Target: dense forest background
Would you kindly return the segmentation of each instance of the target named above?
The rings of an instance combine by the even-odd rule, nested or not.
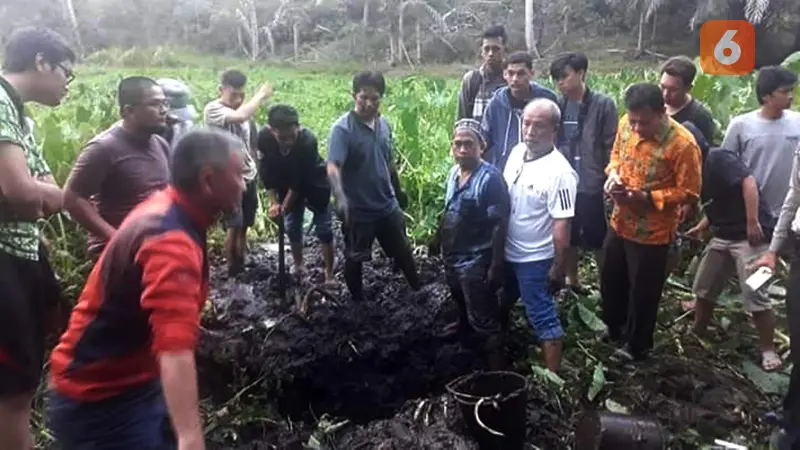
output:
[[[613,53],[628,59],[645,60],[676,53],[696,55],[700,25],[708,19],[747,19],[757,25],[758,65],[777,63],[790,52],[800,49],[800,0],[243,0],[3,0],[0,5],[0,42],[17,26],[38,23],[55,28],[71,38],[84,56],[108,59],[112,49],[118,54],[147,48],[153,58],[166,61],[180,51],[241,57],[253,60],[286,60],[330,64],[348,61],[410,66],[433,64],[471,63],[476,59],[476,40],[486,25],[506,23],[512,49],[526,49],[543,59],[571,47],[589,52],[592,58]]]

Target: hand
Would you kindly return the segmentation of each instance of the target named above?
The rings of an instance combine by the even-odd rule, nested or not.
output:
[[[274,220],[281,216],[283,214],[283,210],[282,205],[278,203],[275,203],[270,205],[268,213],[270,218]]]
[[[755,221],[747,221],[747,231],[748,241],[750,245],[754,247],[760,245],[764,242],[764,234],[760,224],[757,220]]]
[[[621,178],[616,171],[611,171],[604,184],[604,192],[611,194],[616,190],[623,186]]]
[[[562,266],[558,264],[553,264],[549,270],[548,274],[549,282],[549,291],[552,296],[562,290],[565,285],[565,275]]]
[[[178,450],[205,450],[205,443],[202,434],[198,436],[189,436],[185,438],[180,436],[178,438]]]
[[[701,240],[701,239],[704,229],[700,228],[698,224],[690,229],[686,232],[686,236],[696,240]]]
[[[777,256],[775,252],[767,251],[762,256],[752,263],[749,267],[750,270],[756,270],[761,267],[767,267],[774,272],[777,260]]]
[[[405,210],[408,206],[408,198],[407,194],[403,191],[399,189],[396,193],[397,200],[399,205],[401,209]]]
[[[335,206],[336,214],[345,225],[349,223],[350,217],[348,201],[338,200]]]
[[[264,83],[260,88],[257,94],[259,98],[263,101],[265,101],[269,99],[272,95],[273,94],[273,90],[272,86],[268,83]]]

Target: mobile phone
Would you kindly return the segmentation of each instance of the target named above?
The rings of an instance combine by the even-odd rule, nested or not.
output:
[[[751,275],[747,278],[746,283],[753,291],[757,291],[763,287],[766,283],[772,279],[773,275],[772,270],[765,266],[763,266],[758,269]]]

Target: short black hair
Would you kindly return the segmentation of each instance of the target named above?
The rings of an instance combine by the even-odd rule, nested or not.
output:
[[[553,79],[559,80],[565,76],[567,67],[576,72],[582,71],[586,73],[588,69],[588,59],[583,53],[575,52],[569,52],[558,55],[551,64],[550,69],[550,74]]]
[[[140,103],[144,96],[144,91],[154,86],[159,86],[155,80],[151,78],[142,76],[130,76],[121,80],[118,86],[117,95],[118,105],[121,111],[126,105],[135,105]]]
[[[482,34],[481,39],[500,39],[504,45],[507,43],[507,34],[504,25],[495,25],[486,29]]]
[[[280,129],[288,128],[294,126],[299,125],[299,116],[295,108],[289,105],[281,104],[270,107],[268,114],[268,122],[269,126]]]
[[[202,169],[208,165],[218,169],[224,169],[231,161],[231,155],[241,150],[244,144],[238,137],[222,129],[201,126],[193,128],[179,138],[174,147],[171,158],[170,171],[171,184],[179,190],[185,193],[195,192],[198,187],[198,177]]]
[[[518,51],[511,54],[504,62],[504,68],[506,68],[510,65],[515,64],[524,64],[528,69],[533,70],[533,58],[530,53],[522,51]]]
[[[247,81],[247,76],[239,70],[230,69],[223,72],[221,76],[221,85],[225,87],[230,87],[236,89],[242,88],[246,85]]]
[[[352,84],[352,90],[354,94],[359,92],[366,87],[372,87],[376,89],[382,97],[384,95],[386,87],[385,78],[381,72],[373,71],[363,71],[358,73],[353,77]]]
[[[791,70],[785,67],[779,66],[765,66],[760,69],[756,78],[756,93],[759,104],[764,105],[764,97],[773,93],[777,90],[784,87],[797,85],[798,80],[798,76]]]
[[[29,26],[17,29],[11,35],[6,46],[4,55],[3,70],[10,73],[20,73],[35,68],[36,56],[40,53],[44,60],[52,65],[68,61],[73,64],[76,59],[75,53],[62,35],[46,27],[39,27]]]
[[[650,83],[638,83],[630,86],[626,91],[624,97],[624,102],[625,106],[628,111],[639,111],[648,108],[654,111],[664,111],[665,105],[661,91],[657,85]]]
[[[686,88],[692,85],[697,72],[697,68],[692,60],[686,56],[679,55],[670,58],[662,65],[661,74],[667,73],[667,75],[679,77]]]

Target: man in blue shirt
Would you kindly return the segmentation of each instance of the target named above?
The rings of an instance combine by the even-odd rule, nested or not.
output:
[[[502,347],[500,311],[497,293],[502,281],[505,241],[510,207],[508,190],[502,174],[493,166],[481,160],[481,155],[485,147],[485,142],[480,133],[480,123],[472,119],[462,119],[456,122],[452,144],[452,154],[457,163],[449,172],[446,187],[446,206],[439,230],[445,265],[447,282],[459,311],[459,320],[449,327],[452,331],[470,328],[484,338],[489,364],[494,369],[499,369],[502,364]]]
[[[399,178],[393,159],[393,141],[390,123],[379,113],[380,102],[385,90],[385,79],[381,73],[366,71],[355,75],[351,90],[355,101],[355,109],[342,115],[332,126],[328,142],[329,150],[327,165],[327,172],[336,200],[336,209],[341,219],[345,245],[345,281],[354,300],[363,300],[362,275],[362,263],[371,260],[372,242],[377,239],[387,256],[394,259],[397,267],[401,268],[413,290],[419,289],[421,285],[405,229],[405,220],[401,209],[407,205],[407,198],[399,183]]]

